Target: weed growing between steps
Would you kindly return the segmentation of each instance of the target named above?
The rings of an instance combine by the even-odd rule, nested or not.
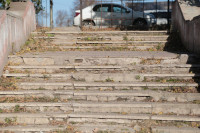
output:
[[[59,102],[60,100],[59,98],[55,97],[56,98],[44,97],[31,96],[29,97],[19,97],[21,96],[15,97],[10,97],[6,96],[8,97],[0,97],[0,103],[14,103],[18,102],[16,103],[32,102]]]
[[[68,124],[65,130],[57,130],[49,132],[47,133],[81,133],[83,132],[76,131],[74,127],[73,126]],[[61,124],[61,126],[62,126],[62,125]]]
[[[13,117],[13,118],[7,117],[4,119],[5,120],[0,122],[0,127],[15,126],[20,124],[17,123],[17,118],[16,117]],[[8,133],[12,133],[12,132],[8,132]],[[3,132],[3,133],[6,133],[6,132]],[[1,133],[1,132],[0,133]],[[13,133],[14,133],[14,132]]]
[[[21,107],[18,105],[14,105],[16,106],[9,109],[1,109],[0,107],[0,113],[14,113],[25,112],[29,112],[31,111],[27,111],[25,107]]]
[[[195,83],[194,79],[185,79],[171,78],[153,78],[155,79],[147,78],[145,77],[143,81],[144,82],[152,82],[167,83]]]
[[[24,53],[42,52],[51,51],[61,51],[63,50],[58,47],[49,47],[51,48],[44,47],[47,45],[51,43],[51,41],[50,37],[54,36],[55,35],[47,34],[42,34],[42,35],[44,38],[35,38],[33,35],[29,37],[29,38],[23,46],[22,46],[20,51],[16,53],[16,55],[20,55]],[[48,38],[45,38],[46,36]]]
[[[142,62],[141,60],[140,64],[145,65],[150,65],[161,64],[161,61],[163,60],[159,59],[142,59]]]
[[[131,126],[133,129],[135,125],[139,125],[137,126],[141,127],[141,130],[135,133],[151,133],[151,127],[158,126],[162,127],[163,126],[167,127],[167,126],[171,127],[169,126],[181,128],[182,127],[191,127],[196,128],[200,126],[200,122],[188,122],[172,121],[167,121],[151,120],[142,120],[144,121],[140,121],[134,122],[133,122]]]
[[[0,77],[0,90],[3,91],[13,90],[17,90],[16,81],[16,79],[14,78],[8,78]]]

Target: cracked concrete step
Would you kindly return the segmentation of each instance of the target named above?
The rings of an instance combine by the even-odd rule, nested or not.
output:
[[[147,89],[152,90],[150,89],[164,90],[168,88],[179,87],[183,87],[181,88],[187,87],[185,88],[189,87],[193,88],[198,87],[198,83],[162,83],[146,82],[128,83],[111,83],[107,82],[103,83],[95,82],[86,83],[82,82],[76,82],[72,83],[68,82],[57,82],[53,81],[49,82],[46,81],[42,82],[23,82],[17,83],[17,87],[20,89],[24,89],[26,90],[42,88],[48,90],[58,89],[69,90],[75,89],[76,90],[116,90],[142,90]]]
[[[58,47],[59,45],[63,46],[68,44],[68,45],[72,44],[71,45],[77,44],[75,45],[95,45],[93,44],[98,45],[103,45],[108,46],[113,45],[117,46],[115,45],[119,46],[121,45],[136,46],[154,46],[163,45],[167,43],[167,41],[165,40],[155,41],[157,40],[151,41],[143,41],[145,40],[139,41],[127,41],[129,40],[125,41],[120,40],[116,41],[117,40],[113,41],[84,41],[78,40],[80,41],[74,40],[75,41],[70,40],[72,41],[68,40],[68,41],[61,39],[57,39],[53,41],[52,44],[56,44]]]
[[[109,73],[95,74],[87,72],[74,72],[76,73],[72,73],[60,74],[61,73],[55,74],[34,74],[24,73],[26,74],[20,73],[13,73],[3,74],[4,77],[8,77],[27,78],[34,78],[53,79],[63,79],[77,81],[96,82],[136,82],[150,80],[159,80],[165,78],[166,80],[173,79],[177,80],[177,81],[182,79],[183,80],[187,80],[200,77],[200,73],[196,73],[194,74],[190,73],[184,74],[158,74],[150,73],[146,74],[140,73],[135,73],[131,72],[127,73],[118,73],[120,72],[113,73]],[[186,83],[187,85],[187,82]]]
[[[160,127],[156,126],[158,127],[151,127],[152,131],[152,133],[200,133],[200,129],[199,128],[185,127]]]
[[[129,123],[129,124],[134,120],[150,120],[169,121],[176,121],[195,122],[199,122],[200,120],[200,118],[195,116],[187,116],[163,115],[159,115],[139,114],[128,114],[126,115],[114,113],[73,113],[69,114],[63,113],[1,113],[0,116],[0,122],[2,123],[6,123],[6,119],[7,121],[8,119],[12,122],[19,124],[34,125],[32,124],[39,125],[50,124],[56,121],[64,122],[68,123],[69,122],[95,122],[106,123],[110,122],[121,123]]]
[[[85,124],[74,124],[70,127],[74,128],[75,131],[80,131],[82,133],[91,133],[96,130],[98,130],[98,132],[105,131],[103,132],[107,132],[122,133],[124,131],[133,133],[135,130],[129,126],[122,125],[116,124],[118,125],[112,125],[100,124],[96,123],[94,124],[89,123],[91,124],[83,123]],[[30,125],[26,126],[12,126],[4,127],[0,128],[2,130],[0,131],[20,132],[18,133],[25,132],[34,132],[39,133],[43,132],[44,133],[48,133],[54,131],[56,132],[54,133],[67,133],[67,128],[69,128],[69,126],[67,125],[59,126],[41,125]]]
[[[193,55],[180,54],[176,54],[162,51],[113,51],[66,51],[64,52],[60,51],[56,51],[58,52],[53,52],[35,53],[33,54],[27,53],[19,56],[15,55],[10,55],[9,58],[9,64],[14,64],[21,65],[19,64],[32,65],[38,65],[42,66],[49,65],[119,65],[124,66],[128,65],[147,64],[179,64],[194,63],[198,64],[200,60],[199,59],[199,58]]]
[[[177,121],[198,122],[200,121],[200,117],[196,116],[185,116],[167,115],[158,115],[140,114],[129,114],[125,115],[110,113],[76,113],[72,113],[74,114],[69,114],[69,118],[68,121],[71,122],[108,122],[125,123],[131,123],[133,119],[134,120],[151,120],[168,121]]]
[[[116,42],[110,41],[77,41],[76,44],[79,45],[92,44],[96,44],[109,45],[113,44],[118,45],[124,44],[129,45],[133,44],[144,45],[154,45],[152,46],[156,45],[157,46],[158,44],[163,45],[168,42],[166,41],[157,41],[153,40],[155,41],[120,41]]]
[[[147,50],[151,48],[156,48],[156,46],[44,46],[47,48],[53,48],[58,47],[62,49],[69,50],[73,49],[74,50],[81,50],[79,49],[86,50],[92,50],[90,49],[95,50],[100,50],[102,49],[110,51],[121,50],[130,50],[128,51],[132,50],[136,50],[134,51],[139,50]]]
[[[147,73],[143,74],[145,73],[127,72],[121,73],[115,72],[117,73],[108,73],[94,74],[87,72],[80,72],[72,74],[73,79],[76,81],[96,82],[137,82],[141,81],[152,80],[153,81],[163,79],[163,78],[167,80],[168,79],[176,79],[178,80],[183,79],[181,80],[186,79],[186,80],[200,77],[200,74],[196,73],[194,74],[190,73],[184,74],[176,73],[178,74],[163,74]]]
[[[123,37],[121,36],[110,36],[104,35],[90,36],[86,36],[82,35],[81,37],[77,35],[78,36],[74,35],[73,36],[71,35],[66,36],[62,35],[54,35],[54,37],[40,36],[36,36],[33,38],[40,39],[50,39],[55,40],[53,39],[66,41],[75,40],[87,40],[91,39],[90,40],[94,39],[99,41],[108,40],[106,41],[110,40],[114,41],[119,40],[124,40],[124,37],[127,37],[127,40],[138,41],[165,41],[167,40],[169,36],[167,35],[151,36],[132,36],[128,35]]]
[[[21,124],[34,125],[32,124],[39,125],[50,124],[55,121],[66,122],[66,123],[71,122],[89,122],[108,123],[112,122],[117,123],[125,123],[129,124],[134,120],[151,120],[168,121],[172,121],[199,122],[200,120],[200,118],[196,116],[186,116],[166,115],[159,115],[139,114],[126,114],[126,115],[114,113],[73,113],[69,114],[63,113],[8,113],[1,113],[0,116],[0,121],[1,123],[5,123],[5,119],[7,118],[8,119],[12,122],[19,123],[17,124]]]
[[[58,35],[58,34],[62,35],[67,34],[72,34],[87,35],[99,35],[101,34],[106,35],[104,34],[118,35],[118,36],[122,34],[129,35],[166,35],[167,33],[167,31],[91,31],[83,32],[85,31],[80,32],[76,32],[60,31],[51,31],[49,32],[45,32],[48,34],[53,34]],[[31,32],[34,34],[38,34],[39,33],[40,35],[40,32]]]
[[[64,127],[66,126],[58,126],[42,125],[25,125],[23,126],[15,126],[1,127],[0,130],[4,132],[9,132],[20,133],[24,132],[22,133],[26,132],[24,133],[31,132],[37,132],[39,133],[43,132],[44,133],[56,131],[59,132],[66,131],[67,127],[68,126]]]
[[[147,90],[143,91],[142,90],[134,91],[126,90],[128,91],[86,91],[80,90],[76,91],[56,90],[57,91],[49,90],[22,90],[18,91],[1,91],[0,94],[2,98],[6,100],[8,97],[17,98],[28,98],[50,98],[49,100],[51,101],[55,99],[55,98],[61,101],[74,101],[72,100],[79,101],[91,101],[98,102],[96,101],[103,102],[108,102],[123,101],[127,101],[131,102],[136,101],[159,101],[178,102],[182,103],[189,102],[195,103],[199,101],[200,101],[200,94],[198,93],[173,93],[161,91],[151,91]],[[12,101],[15,102],[15,101],[16,100]]]
[[[123,113],[127,114],[132,113],[138,114],[137,113],[156,114],[171,114],[184,115],[188,115],[199,116],[200,114],[200,113],[198,113],[200,105],[196,104],[192,104],[182,103],[184,104],[178,103],[160,103],[142,102],[123,102],[107,103],[103,103],[91,102],[93,103],[87,102],[82,102],[78,103],[73,103],[74,112],[80,112],[103,113]]]
[[[164,72],[170,73],[168,72],[179,73],[177,72],[186,73],[200,71],[200,64],[173,64],[169,65],[141,65],[123,66],[94,66],[96,65],[90,66],[74,66],[60,65],[54,66],[56,65],[46,66],[27,66],[23,65],[17,66],[7,66],[7,72],[9,72],[13,70],[19,70],[24,72],[45,73],[56,73],[60,71],[64,72],[65,71],[69,70],[80,71],[114,71],[112,70],[119,71],[124,71],[122,72],[129,71],[140,71],[142,70],[146,72],[154,72],[166,73]],[[9,70],[10,69],[12,70]]]
[[[83,51],[82,52],[78,51],[69,51],[67,52],[50,52],[30,54],[28,53],[23,55],[17,56],[15,55],[9,56],[9,63],[12,64],[16,64],[21,65],[19,64],[32,65],[38,65],[42,66],[47,65],[95,65],[121,65],[126,66],[124,65],[138,64],[142,63],[145,59],[150,59],[155,61],[159,59],[161,64],[174,64],[176,62],[178,63],[182,60],[178,58],[178,54],[169,53],[167,52],[163,52],[159,51],[155,52],[139,51],[141,52],[135,51]]]
[[[73,125],[77,130],[82,132],[83,133],[91,133],[96,132],[94,131],[101,133],[99,132],[106,133],[125,133],[123,132],[131,133],[135,133],[135,131],[133,127],[124,125],[122,124],[110,124],[108,125],[100,123],[83,123],[81,124],[73,124]]]
[[[106,36],[108,35],[104,36],[103,35],[101,36],[90,36],[80,37],[76,37],[76,40],[81,40],[96,39],[101,41],[106,40],[111,40],[113,41],[118,40],[122,40],[126,39],[124,40],[139,41],[165,41],[167,40],[169,36],[167,35],[151,36],[129,36],[131,35],[123,36]],[[58,35],[54,36],[60,39],[66,39],[66,37],[60,36]]]
[[[189,115],[197,116],[200,115],[199,109],[200,111],[200,105],[198,104],[184,103],[162,103],[142,102],[103,102],[105,103],[92,102],[86,101],[88,102],[76,102],[72,101],[74,102],[62,103],[64,102],[58,103],[48,103],[50,102],[44,103],[37,102],[31,103],[33,102],[23,103],[2,103],[0,106],[3,114],[4,110],[13,110],[14,113],[17,107],[19,113],[20,112],[55,112],[79,112],[102,113],[123,113],[127,114],[132,113],[139,114],[137,113],[156,114],[161,114],[159,113],[166,114]]]
[[[11,124],[12,122],[15,123],[23,125],[21,124],[25,125],[23,124],[30,125],[42,125],[49,124],[49,125],[55,121],[57,121],[66,122],[69,116],[68,114],[64,113],[1,113],[0,116],[0,122],[2,123],[6,123],[7,121],[5,120],[9,120]]]

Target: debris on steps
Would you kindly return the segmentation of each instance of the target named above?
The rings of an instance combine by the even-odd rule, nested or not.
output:
[[[122,133],[126,132],[135,133],[156,133],[160,132],[167,133],[199,133],[200,119],[200,96],[199,92],[200,66],[200,60],[198,56],[189,54],[185,50],[174,47],[169,50],[167,50],[174,40],[170,40],[171,35],[167,35],[167,31],[109,31],[81,32],[51,31],[44,33],[33,33],[20,52],[9,56],[9,61],[0,80],[0,131],[4,132],[8,131],[13,132],[34,132],[57,133],[64,132],[75,133],[103,133],[111,132]]]

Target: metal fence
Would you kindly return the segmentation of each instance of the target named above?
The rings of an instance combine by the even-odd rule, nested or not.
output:
[[[137,28],[152,27],[155,25],[166,25],[169,27],[170,23],[172,6],[171,5],[172,1],[168,0],[169,1],[164,1],[154,0],[156,1],[148,0],[80,0],[80,6],[79,11],[76,11],[76,15],[74,21],[74,25],[79,25],[81,28],[86,27],[105,28],[103,27],[128,28],[126,27]]]

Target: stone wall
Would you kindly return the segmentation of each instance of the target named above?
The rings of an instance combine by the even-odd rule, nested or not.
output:
[[[20,48],[25,42],[29,36],[32,31],[36,29],[35,11],[33,3],[29,2],[17,2],[11,3],[11,7],[10,10],[0,10],[0,76],[2,73],[2,71],[4,67],[7,62],[8,55],[11,53],[17,52],[21,49]],[[17,8],[13,7],[17,5],[18,5]]]
[[[200,7],[195,6],[191,6],[188,4],[182,1],[178,0],[176,0],[173,5],[172,18],[173,24],[176,31],[178,31],[179,34],[182,40],[182,42],[189,51],[196,54],[200,54]]]

